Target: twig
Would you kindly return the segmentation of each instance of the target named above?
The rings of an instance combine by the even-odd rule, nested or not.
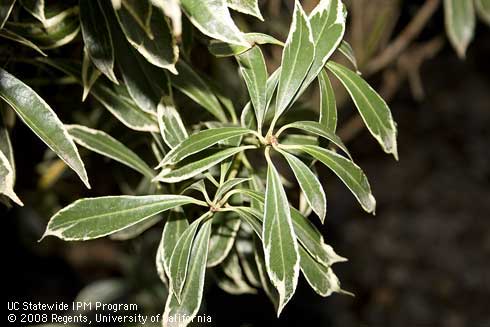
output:
[[[411,21],[393,42],[378,56],[371,61],[364,70],[365,74],[370,75],[378,72],[391,63],[396,60],[399,56],[420,33],[433,15],[439,6],[441,0],[426,0],[425,4],[420,9]]]

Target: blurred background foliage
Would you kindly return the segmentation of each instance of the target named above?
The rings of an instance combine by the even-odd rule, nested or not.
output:
[[[324,299],[317,296],[301,282],[298,293],[278,321],[264,294],[235,296],[227,294],[210,282],[202,311],[213,317],[213,326],[304,325],[339,326],[412,326],[416,325],[461,326],[488,326],[490,322],[488,303],[490,296],[489,263],[490,247],[490,182],[489,137],[490,115],[490,77],[488,66],[490,55],[490,32],[484,22],[477,23],[475,41],[470,45],[465,60],[460,59],[446,40],[443,11],[439,0],[349,0],[348,39],[354,50],[360,71],[390,103],[400,134],[400,164],[385,159],[373,140],[369,138],[343,89],[333,79],[340,116],[340,136],[350,147],[372,182],[373,190],[379,201],[377,217],[370,217],[355,206],[342,186],[326,171],[322,173],[331,205],[323,231],[328,242],[343,256],[350,258],[350,263],[337,266],[337,273],[345,289],[355,292],[356,298],[340,295]],[[27,205],[22,208],[0,208],[6,234],[8,273],[7,296],[22,299],[35,299],[43,302],[70,301],[77,297],[97,297],[108,301],[136,303],[147,313],[162,313],[166,292],[154,270],[154,256],[161,234],[160,224],[127,243],[104,239],[81,243],[67,243],[54,239],[36,242],[43,233],[48,217],[65,205],[81,197],[138,192],[138,176],[121,166],[95,155],[87,156],[80,150],[91,176],[92,190],[86,190],[53,154],[22,124],[16,124],[12,131],[18,173],[16,190]],[[105,130],[134,149],[148,152],[143,140],[117,122],[91,98],[81,103],[82,89],[73,80],[43,66],[27,64],[37,54],[30,49],[2,39],[0,46],[0,61],[3,67],[14,70],[50,104],[64,122],[79,123]],[[187,54],[196,67],[211,77],[241,107],[247,100],[246,90],[233,59],[217,59],[210,55],[203,37],[194,29],[193,46]],[[267,33],[285,41],[294,1],[268,0],[260,2],[265,22],[238,13],[233,17],[240,29]],[[68,57],[81,63],[83,48],[80,32],[73,42],[50,51],[50,57]],[[317,108],[319,98],[318,89],[310,88],[295,111],[303,118]],[[281,53],[278,47],[265,47],[264,52],[270,72],[280,65]],[[201,120],[193,103],[179,96],[178,104],[197,123]],[[305,0],[301,3],[308,12],[317,4],[317,0]],[[13,128],[15,116],[7,115],[4,123]],[[13,13],[20,17],[29,15],[24,9]],[[70,7],[77,1],[66,0],[60,5]]]

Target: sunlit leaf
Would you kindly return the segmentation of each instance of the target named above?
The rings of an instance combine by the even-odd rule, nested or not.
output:
[[[241,54],[236,57],[240,67],[241,74],[246,83],[257,121],[258,126],[261,128],[267,108],[266,87],[268,76],[267,70],[263,54],[258,45],[249,50]]]
[[[211,37],[225,42],[247,46],[248,44],[242,34],[233,21],[227,6],[227,0],[212,0],[208,1],[194,0],[181,0],[181,4],[182,8],[194,26],[195,26],[204,34]]]
[[[157,113],[160,130],[161,135],[165,142],[170,148],[174,148],[189,137],[186,129],[183,123],[180,115],[176,109],[172,98],[168,97],[162,97],[157,109]]]
[[[62,123],[54,112],[50,107],[35,91],[11,74],[0,68],[0,97],[8,103],[27,126],[47,145],[70,167],[76,172],[88,188],[90,187],[84,165],[82,161],[75,145]]]
[[[271,160],[267,157],[268,163],[267,182],[264,209],[264,218],[262,235],[264,248],[266,267],[270,280],[277,290],[279,294],[278,316],[288,301],[292,298],[297,286],[299,271],[299,260],[298,245],[293,227],[288,200],[282,184],[280,176]]]
[[[201,204],[201,202],[187,196],[175,195],[150,195],[146,196],[111,196],[95,198],[87,198],[76,201],[58,212],[52,217],[49,222],[43,238],[50,235],[55,236],[64,240],[88,240],[106,236],[118,231],[150,218],[159,213],[188,204]]]
[[[79,4],[80,8],[80,19],[82,34],[85,46],[89,56],[97,69],[105,75],[112,81],[117,83],[117,79],[114,74],[114,51],[110,29],[108,25],[109,23],[107,19],[106,14],[103,9],[99,4],[99,0],[80,0]]]
[[[320,102],[320,115],[319,122],[329,131],[335,133],[337,126],[337,112],[336,101],[334,91],[327,73],[325,70],[322,70],[318,78],[319,82]]]
[[[328,69],[340,80],[349,93],[355,104],[364,122],[371,133],[380,144],[386,153],[391,153],[398,160],[397,143],[397,132],[396,125],[392,117],[390,109],[384,100],[364,79],[354,72],[339,64],[330,61],[327,65]]]
[[[163,327],[182,327],[187,326],[191,319],[195,317],[201,304],[202,299],[209,241],[212,221],[208,220],[201,227],[194,241],[185,285],[181,295],[181,299],[180,304],[175,296],[171,292],[168,297],[163,316]]]
[[[258,4],[258,0],[227,0],[227,3],[228,7],[239,12],[250,15],[254,16],[259,19],[263,21],[264,20],[260,11]]]
[[[67,125],[66,127],[70,135],[76,143],[90,150],[117,161],[139,172],[145,176],[150,178],[154,178],[154,171],[135,153],[123,144],[104,132],[79,125]]]
[[[288,107],[298,91],[307,75],[315,55],[315,49],[311,26],[309,20],[301,6],[300,2],[296,0],[292,23],[284,49],[281,64],[281,70],[277,94],[277,99],[275,117],[279,117]]]
[[[326,197],[321,184],[318,179],[308,167],[308,166],[294,156],[284,151],[280,152],[284,156],[292,170],[300,186],[306,197],[307,201],[313,210],[319,217],[323,224],[326,213]]]
[[[460,58],[465,58],[467,47],[473,39],[476,23],[475,14],[475,10],[473,1],[451,0],[444,0],[445,25],[447,35],[453,47],[454,47]]]

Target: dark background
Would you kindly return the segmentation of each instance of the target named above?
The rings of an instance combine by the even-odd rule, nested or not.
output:
[[[441,326],[448,327],[471,326],[490,326],[490,135],[490,77],[488,66],[490,55],[490,32],[479,25],[476,41],[470,47],[466,61],[459,60],[448,45],[434,58],[424,64],[422,74],[426,97],[420,103],[414,100],[407,86],[403,87],[390,104],[399,129],[400,162],[396,162],[383,153],[365,130],[349,146],[357,162],[366,172],[378,202],[377,216],[364,214],[346,188],[334,177],[323,171],[329,207],[324,233],[326,241],[350,261],[333,266],[344,288],[357,296],[335,295],[325,299],[316,295],[302,278],[297,292],[279,320],[264,293],[257,296],[235,296],[226,294],[210,282],[206,288],[204,311],[213,318],[213,326]],[[144,234],[145,239],[122,243],[106,240],[69,244],[54,240],[37,243],[49,215],[45,203],[51,197],[37,193],[37,165],[42,159],[45,148],[26,127],[18,123],[13,131],[13,144],[16,156],[18,173],[17,191],[27,206],[8,210],[0,206],[3,225],[7,299],[22,299],[45,302],[64,301],[71,302],[83,287],[98,279],[118,277],[130,280],[132,294],[145,287],[152,288],[155,282],[153,260],[161,226]],[[96,190],[89,195],[109,194],[115,187],[107,177],[112,167],[109,162],[94,160],[87,165]],[[58,193],[78,182],[74,178],[52,187]],[[81,194],[61,195],[62,203],[86,194],[80,190]],[[66,103],[79,103],[67,93]],[[47,98],[61,96],[47,91]]]

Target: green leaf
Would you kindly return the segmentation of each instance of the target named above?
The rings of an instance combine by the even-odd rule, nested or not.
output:
[[[261,20],[262,21],[264,20],[260,11],[258,3],[258,0],[227,0],[227,3],[228,7],[239,12],[246,14],[251,15]]]
[[[213,38],[229,43],[247,46],[249,46],[242,34],[233,21],[227,6],[226,0],[213,0],[209,1],[193,0],[181,0],[181,6],[191,22],[195,26],[204,34]]]
[[[360,76],[360,73],[358,67],[357,61],[355,57],[353,48],[351,46],[347,41],[343,40],[338,48],[339,52],[344,55],[347,60],[352,64],[356,71]]]
[[[7,22],[6,25],[11,31],[33,42],[41,49],[53,49],[64,45],[72,41],[77,35],[80,29],[79,20],[79,11],[78,7],[73,7],[62,11],[57,11],[47,19],[44,24],[40,23],[27,23]]]
[[[23,45],[29,47],[44,56],[47,56],[39,47],[32,42],[25,38],[11,31],[6,28],[2,28],[1,30],[0,28],[0,37],[2,37],[10,40]]]
[[[309,18],[315,49],[315,54],[313,62],[303,84],[297,95],[297,97],[303,93],[306,89],[316,78],[342,40],[345,32],[346,16],[346,12],[343,4],[341,0],[321,0],[310,14]]]
[[[133,239],[139,236],[144,232],[158,223],[162,220],[162,216],[158,215],[131,226],[110,235],[108,236],[112,240],[121,241],[125,241]]]
[[[120,85],[107,85],[104,81],[99,79],[92,88],[91,93],[107,110],[126,126],[134,130],[150,132],[158,132],[159,128],[157,122],[156,117],[143,111],[133,102],[124,86]],[[39,58],[38,61],[45,63],[73,77],[82,85],[81,79],[79,75],[79,66],[68,61],[60,59],[54,60],[46,58]]]
[[[256,234],[260,239],[262,236],[262,225],[263,213],[256,209],[249,207],[229,207],[227,210],[237,213],[240,218],[249,225]]]
[[[294,156],[284,151],[280,152],[284,156],[292,170],[300,186],[306,197],[308,203],[315,213],[319,216],[320,220],[324,223],[326,212],[326,197],[323,188],[318,179],[307,166],[300,160]]]
[[[488,0],[475,0],[475,4],[476,10],[480,18],[488,25],[490,25],[490,1]]]
[[[294,207],[290,206],[292,222],[294,227],[294,231],[299,241],[317,261],[328,267],[332,264],[332,261],[336,262],[343,261],[344,259],[335,255],[331,247],[324,243],[323,237],[316,227],[312,224],[310,220],[306,218],[297,210]],[[253,225],[254,232],[257,227],[261,230],[260,225],[262,221],[262,216],[258,210],[251,210],[248,208],[243,210],[249,214],[248,218],[242,217],[242,218],[250,220],[251,217],[255,217],[258,221],[249,221],[255,225]],[[264,203],[265,199],[262,193],[250,190],[242,189],[240,192],[250,197],[251,200],[255,200],[261,203]],[[235,212],[240,214],[240,210]]]
[[[100,5],[98,0],[80,0],[79,4],[80,8],[80,22],[84,44],[89,56],[97,69],[112,81],[117,84],[117,79],[114,73],[114,51],[111,33],[110,31],[106,14]]]
[[[319,75],[320,107],[320,116],[319,120],[320,124],[324,126],[328,131],[335,133],[337,126],[337,109],[336,105],[335,94],[329,78],[327,72],[323,69]]]
[[[113,137],[102,131],[79,125],[67,125],[66,127],[70,135],[76,143],[90,150],[117,161],[139,172],[149,178],[154,178],[154,171],[135,153]]]
[[[179,238],[175,246],[171,256],[168,275],[170,282],[170,287],[172,294],[176,297],[179,302],[181,302],[181,298],[180,296],[185,283],[190,259],[193,241],[202,219],[197,219],[188,227],[184,231]]]
[[[168,218],[166,222],[164,227],[160,244],[158,250],[157,259],[157,268],[160,264],[164,271],[159,274],[165,273],[168,276],[170,276],[170,266],[171,258],[176,246],[179,239],[186,229],[188,228],[189,224],[182,210],[174,210],[169,212]]]
[[[20,0],[21,5],[34,17],[44,24],[46,23],[45,6],[45,1],[43,0]]]
[[[240,147],[235,147],[226,149],[204,158],[190,163],[176,169],[172,170],[165,168],[158,176],[154,178],[154,181],[158,181],[166,183],[174,183],[185,180],[189,179],[199,174],[221,162],[226,159],[238,153],[246,150],[256,148],[253,146],[242,146]]]
[[[272,284],[268,276],[266,268],[265,260],[265,256],[262,248],[262,244],[258,240],[258,238],[255,238],[255,247],[254,255],[256,264],[259,272],[259,276],[261,281],[262,287],[264,291],[267,295],[271,301],[276,311],[278,310],[279,300],[279,296],[277,291]]]
[[[174,148],[167,154],[159,165],[159,167],[175,164],[193,154],[197,153],[225,140],[246,134],[251,133],[250,129],[238,127],[222,127],[220,128],[215,128],[204,130],[192,135],[187,138]]]
[[[147,4],[150,9],[149,14],[151,18],[149,27],[146,31],[135,19],[135,16],[130,9],[134,6],[127,6],[128,0],[121,1],[123,5],[115,8],[116,15],[120,25],[129,43],[149,62],[154,65],[168,70],[174,74],[177,74],[175,67],[178,57],[179,51],[175,40],[171,31],[169,19],[164,14],[162,9],[156,6],[152,6],[149,0],[128,1],[137,6],[143,6]],[[148,30],[151,31],[151,36],[148,35]]]
[[[0,29],[2,29],[3,28],[5,23],[9,17],[13,7],[16,1],[14,0],[5,0],[0,3]]]
[[[280,130],[285,130],[290,128],[299,129],[319,136],[324,138],[328,140],[337,146],[344,151],[351,159],[351,156],[347,148],[343,143],[341,139],[335,134],[326,129],[325,126],[320,123],[312,121],[299,121],[283,126]]]
[[[185,285],[181,295],[181,299],[180,303],[172,292],[168,296],[163,317],[163,327],[177,326],[182,327],[187,326],[196,315],[199,309],[202,299],[205,276],[206,265],[211,226],[212,221],[208,220],[202,226],[197,235],[192,248],[192,252]]]
[[[276,101],[276,109],[275,118],[279,117],[284,111],[288,108],[307,75],[315,55],[315,48],[310,23],[299,1],[296,0],[292,23],[283,53],[281,64],[281,70]]]
[[[171,75],[171,81],[173,86],[210,112],[215,117],[222,122],[226,122],[227,120],[226,116],[216,96],[205,81],[188,65],[184,62],[181,59],[177,64],[178,75]]]
[[[297,285],[299,272],[299,260],[298,245],[293,227],[291,216],[291,212],[286,194],[284,190],[280,176],[273,164],[268,155],[266,157],[268,162],[267,183],[266,188],[264,209],[263,240],[266,266],[269,277],[279,294],[278,317],[284,307],[294,294]]]
[[[152,1],[142,0],[122,0],[120,1],[112,1],[113,6],[116,11],[123,10],[124,15],[131,16],[141,29],[143,29],[150,39],[154,38],[151,27],[151,18],[153,9],[152,6]],[[133,22],[130,23],[133,25]]]
[[[369,183],[365,175],[359,167],[351,161],[341,156],[334,152],[317,146],[307,145],[300,146],[288,146],[305,152],[321,162],[332,170],[344,183],[351,191],[365,210],[370,213],[375,211],[376,202],[371,192]]]
[[[21,207],[23,204],[14,191],[15,176],[15,172],[10,163],[6,155],[0,150],[0,194],[4,194]]]
[[[250,180],[249,178],[234,178],[228,180],[218,187],[218,188],[215,195],[215,199],[218,200],[222,199],[222,198],[226,193],[234,188],[238,185],[242,183],[246,182]]]
[[[268,77],[267,70],[263,54],[259,46],[254,46],[249,50],[241,54],[236,57],[238,63],[240,67],[240,72],[247,86],[250,97],[254,110],[258,126],[261,128],[267,108],[266,86]]]
[[[95,198],[87,198],[78,200],[57,212],[50,220],[43,238],[47,236],[52,235],[67,241],[84,240],[88,240],[103,237],[121,230],[150,218],[155,215],[170,209],[192,203],[194,204],[203,205],[203,203],[190,197],[178,195],[150,195],[146,196],[111,196]]]
[[[398,161],[397,142],[397,132],[396,125],[392,117],[389,107],[379,94],[363,79],[359,75],[343,66],[330,61],[327,65],[328,69],[340,80],[349,93],[366,125],[371,133],[380,144],[386,153],[391,153]]]
[[[165,142],[170,148],[174,148],[189,137],[180,115],[176,109],[172,97],[162,97],[157,109],[157,114],[160,130],[161,135]]]
[[[330,267],[326,267],[314,260],[305,249],[301,245],[300,249],[301,269],[307,281],[316,293],[324,297],[328,297],[334,292],[342,292],[338,278]]]
[[[208,48],[211,54],[217,57],[225,57],[239,55],[246,51],[250,49],[250,44],[249,46],[245,46],[233,44],[228,43],[216,40],[211,40]],[[271,44],[275,45],[284,46],[284,43],[280,41],[269,35],[261,33],[245,33],[245,38],[251,45],[260,44],[260,45],[267,44]]]
[[[223,262],[230,252],[234,244],[241,221],[236,215],[224,212],[216,215],[213,219],[212,231],[210,240],[207,267],[213,267]]]
[[[88,51],[86,47],[84,47],[82,67],[82,76],[83,90],[82,101],[84,101],[90,92],[93,85],[101,75],[101,72],[93,65],[91,60],[88,54]]]
[[[449,0],[444,0],[445,23],[447,36],[460,58],[465,58],[467,48],[474,37],[476,23],[475,14],[475,10],[473,1]]]
[[[8,103],[27,126],[47,145],[70,167],[75,171],[87,187],[90,188],[85,168],[75,145],[61,122],[55,113],[45,101],[33,90],[28,86],[6,71],[0,68],[0,97]]]

